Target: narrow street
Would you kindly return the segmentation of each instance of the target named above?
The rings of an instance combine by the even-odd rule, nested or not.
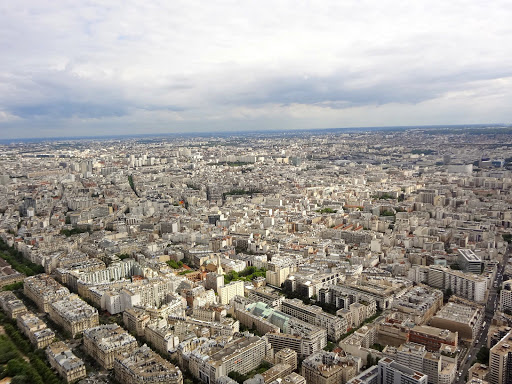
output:
[[[456,380],[456,384],[462,384],[466,382],[465,378],[467,375],[472,362],[476,360],[476,355],[481,347],[487,346],[487,336],[490,324],[495,312],[499,306],[499,296],[497,292],[503,281],[503,275],[506,263],[507,264],[510,253],[510,246],[509,246],[504,256],[503,262],[499,264],[496,277],[497,287],[492,286],[490,290],[488,300],[485,309],[485,313],[484,320],[485,324],[480,331],[472,346],[468,351],[465,356],[458,357],[464,360],[459,371],[459,374]]]

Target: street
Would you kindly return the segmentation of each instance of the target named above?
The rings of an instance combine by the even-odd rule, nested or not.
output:
[[[497,293],[497,290],[501,285],[503,281],[503,274],[508,260],[510,248],[508,246],[504,257],[503,262],[499,264],[496,276],[497,287],[491,286],[487,303],[485,307],[485,314],[484,319],[485,325],[480,330],[472,346],[468,351],[464,357],[460,356],[459,359],[464,359],[464,360],[459,369],[460,374],[457,377],[455,383],[462,384],[466,382],[465,378],[467,374],[472,362],[476,360],[476,356],[480,348],[487,345],[487,336],[490,324],[495,312],[499,305],[499,297]]]

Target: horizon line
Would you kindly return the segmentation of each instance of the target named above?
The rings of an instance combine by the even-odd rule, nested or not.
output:
[[[468,128],[511,128],[512,124],[502,123],[475,123],[473,124],[441,124],[419,125],[406,125],[372,126],[339,127],[321,128],[305,128],[283,129],[256,129],[240,131],[233,130],[217,131],[175,132],[145,133],[136,133],[105,135],[97,135],[85,136],[81,135],[73,136],[49,136],[45,137],[5,138],[0,139],[0,145],[28,142],[61,141],[88,140],[100,140],[117,139],[140,138],[149,137],[153,138],[174,136],[179,137],[214,137],[237,136],[244,136],[252,134],[277,134],[315,132],[324,133],[347,130],[352,131],[370,130],[374,131],[385,130],[390,131],[397,130],[420,129],[450,129],[457,128],[461,129]]]

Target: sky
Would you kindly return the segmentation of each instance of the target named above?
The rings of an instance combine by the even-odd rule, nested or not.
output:
[[[512,124],[512,1],[424,1],[372,0],[300,1],[260,0],[216,1],[172,0],[158,1],[18,0],[0,2],[0,137],[7,138],[260,130],[491,123]]]

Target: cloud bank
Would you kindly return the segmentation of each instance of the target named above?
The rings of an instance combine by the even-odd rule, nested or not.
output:
[[[495,1],[490,5],[477,1],[417,1],[410,4],[396,1],[333,1],[311,2],[281,1],[148,1],[22,1],[0,5],[0,132],[4,138],[198,131],[316,128],[354,126],[444,124],[495,122],[512,123],[512,5],[506,1]]]

